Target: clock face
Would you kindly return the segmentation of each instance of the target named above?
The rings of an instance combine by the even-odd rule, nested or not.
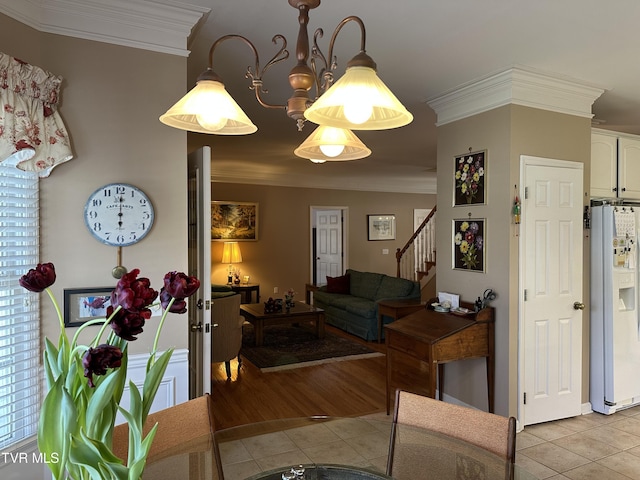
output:
[[[120,183],[113,183],[101,187],[89,196],[84,211],[85,224],[92,235],[102,243],[113,246],[127,246],[137,243],[145,237],[153,225],[154,217],[153,207],[147,195],[138,188],[128,184]]]

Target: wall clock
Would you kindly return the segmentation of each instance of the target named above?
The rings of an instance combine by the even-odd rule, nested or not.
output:
[[[99,188],[88,197],[84,210],[84,218],[86,226],[94,238],[107,245],[121,247],[132,245],[143,239],[149,233],[154,221],[154,209],[147,195],[137,187],[124,183],[110,183]]]

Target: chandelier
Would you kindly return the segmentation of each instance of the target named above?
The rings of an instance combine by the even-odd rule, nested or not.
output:
[[[274,36],[273,41],[281,49],[261,68],[257,47],[242,35],[225,35],[214,41],[210,49],[208,68],[197,78],[196,86],[159,118],[161,122],[174,128],[207,134],[230,135],[252,134],[258,129],[226,90],[221,77],[213,71],[213,55],[217,47],[228,40],[239,40],[247,45],[254,54],[255,67],[248,66],[245,76],[251,81],[250,89],[254,91],[257,102],[265,108],[284,110],[296,123],[300,132],[307,120],[320,125],[312,135],[295,150],[296,155],[320,162],[351,160],[368,156],[372,152],[349,130],[381,130],[401,127],[411,122],[413,117],[379,78],[376,72],[376,65],[365,49],[366,31],[362,20],[356,16],[345,17],[336,27],[331,38],[327,57],[322,53],[316,41],[324,35],[321,27],[315,31],[311,49],[308,32],[309,10],[320,6],[320,0],[288,0],[289,4],[298,10],[299,30],[296,47],[296,64],[289,72],[289,83],[294,92],[285,105],[270,104],[262,96],[268,92],[263,87],[263,76],[273,66],[288,59],[287,40],[281,33]],[[335,84],[333,72],[337,67],[337,58],[332,54],[336,37],[344,26],[353,21],[361,28],[360,52],[347,63],[345,74]],[[315,86],[315,98],[309,95]]]

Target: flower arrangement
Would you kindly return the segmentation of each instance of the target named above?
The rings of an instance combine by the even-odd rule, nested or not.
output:
[[[454,176],[455,177],[456,191],[465,199],[467,204],[471,204],[479,192],[482,187],[482,183],[484,175],[484,153],[479,154],[464,156],[457,158],[456,170]]]
[[[158,356],[156,350],[160,334],[168,312],[182,314],[186,312],[186,298],[196,292],[200,285],[199,279],[177,272],[170,272],[165,275],[163,288],[158,292],[151,288],[149,278],[138,278],[139,270],[135,269],[121,277],[111,295],[111,304],[107,309],[107,318],[89,321],[78,328],[71,341],[67,336],[59,306],[49,287],[55,282],[56,276],[53,263],[43,263],[28,271],[20,280],[20,285],[33,293],[47,292],[56,310],[60,326],[60,334],[57,346],[45,338],[44,369],[48,390],[41,408],[38,430],[38,448],[46,457],[58,460],[48,464],[55,480],[70,478],[74,480],[99,479],[137,480],[141,478],[156,430],[155,425],[143,439],[143,426],[173,351],[169,349]],[[146,374],[142,392],[130,381],[130,407],[128,411],[119,405],[125,386],[128,355],[128,342],[136,340],[151,315],[150,307],[158,297],[163,309],[146,369]],[[126,466],[112,451],[112,436],[116,415],[119,410],[129,425],[129,448]],[[101,329],[89,345],[78,345],[79,333],[88,326],[102,323]],[[104,344],[100,342],[108,326],[111,330]]]
[[[295,304],[294,298],[296,293],[293,289],[294,288],[289,288],[285,294],[285,303],[288,309],[294,306]]]
[[[458,250],[458,254],[455,258],[460,260],[461,266],[470,269],[477,270],[481,269],[481,252],[483,249],[483,238],[479,223],[475,221],[468,222],[463,220],[459,226],[459,230],[455,233],[454,242]],[[458,262],[455,262],[457,267]]]

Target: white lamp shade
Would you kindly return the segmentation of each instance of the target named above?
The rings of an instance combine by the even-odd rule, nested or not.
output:
[[[343,161],[354,160],[366,157],[371,154],[371,150],[362,143],[354,133],[346,129],[321,125],[297,148],[293,151],[296,155],[320,163],[319,161]],[[337,155],[328,155],[324,152],[328,149],[322,147],[334,148],[339,147],[343,147],[342,151]]]
[[[224,135],[241,135],[254,133],[258,129],[228,93],[221,82],[213,80],[199,80],[195,87],[191,90],[158,119],[163,123],[174,128],[200,133]]]
[[[242,257],[240,248],[238,242],[225,242],[223,246],[223,251],[221,263],[225,264],[242,263]]]
[[[413,116],[399,101],[380,79],[373,68],[362,66],[354,66],[348,68],[343,76],[312,104],[304,113],[306,119],[318,124],[354,130],[380,130],[396,128],[406,125],[413,120]]]

